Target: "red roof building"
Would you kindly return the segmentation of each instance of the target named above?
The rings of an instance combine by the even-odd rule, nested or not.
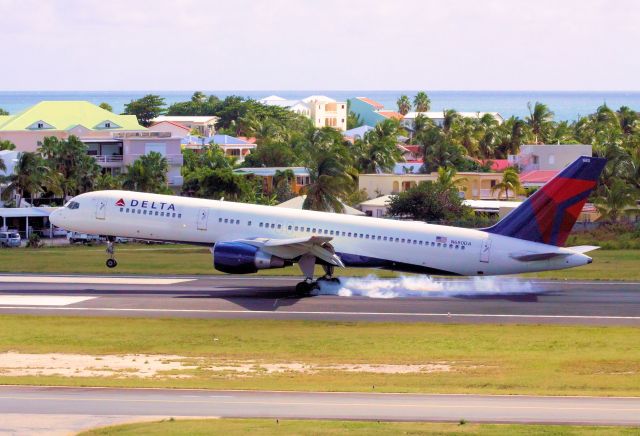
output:
[[[373,107],[375,110],[379,110],[384,108],[385,107],[381,104],[373,100],[366,97],[355,97],[359,100]]]
[[[520,180],[521,184],[525,187],[540,187],[557,175],[560,172],[556,170],[535,170],[520,175]]]

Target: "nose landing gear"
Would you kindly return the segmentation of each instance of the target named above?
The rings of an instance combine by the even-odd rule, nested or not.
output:
[[[108,237],[107,240],[107,246],[106,253],[107,253],[109,257],[106,261],[106,266],[109,268],[114,268],[117,266],[117,262],[114,255],[115,250],[114,246],[114,242],[115,238],[113,237]]]

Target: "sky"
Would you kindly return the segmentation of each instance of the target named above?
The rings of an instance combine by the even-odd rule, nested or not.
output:
[[[0,0],[1,90],[388,90],[411,89],[440,90],[640,90],[639,24],[640,0],[625,0],[222,0]]]

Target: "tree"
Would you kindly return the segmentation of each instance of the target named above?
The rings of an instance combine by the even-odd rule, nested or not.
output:
[[[11,114],[7,111],[1,108],[0,109],[0,116],[7,116]]]
[[[305,191],[307,196],[303,204],[303,209],[307,209],[319,211],[332,211],[341,213],[344,209],[340,200],[346,197],[352,190],[354,182],[352,176],[352,157],[344,145],[340,132],[328,127],[321,129],[314,129],[310,134],[305,149],[306,166],[310,174],[310,184],[306,186]]]
[[[404,95],[402,95],[397,99],[398,112],[402,114],[403,116],[407,114],[411,109],[411,103],[408,96]]]
[[[430,182],[424,182],[399,194],[390,197],[388,212],[390,216],[412,219],[413,220],[447,222],[455,219],[468,216],[470,212],[469,208],[463,205],[463,201],[459,196],[457,190],[453,187],[446,187],[441,184]]]
[[[402,156],[397,144],[397,140],[399,125],[397,121],[388,119],[377,124],[374,129],[366,133],[362,139],[358,139],[353,143],[357,154],[355,161],[355,165],[359,172],[368,173],[379,173],[390,172],[394,167],[396,163],[402,160]]]
[[[296,196],[296,195],[292,190],[292,184],[295,179],[295,174],[290,168],[285,170],[276,170],[273,179],[274,189],[274,193],[276,197],[276,201],[279,203],[286,201]]]
[[[637,206],[638,194],[637,189],[619,178],[614,178],[609,185],[603,184],[600,195],[594,199],[594,204],[601,215],[602,219],[614,223],[618,221],[621,215],[640,212]]]
[[[0,140],[0,151],[7,150],[15,150],[16,146],[11,141],[7,140]]]
[[[137,100],[133,100],[129,103],[125,105],[125,109],[124,114],[135,115],[142,126],[147,127],[151,126],[151,120],[161,115],[164,111],[165,99],[157,95],[149,94]]]
[[[466,178],[457,177],[457,169],[450,167],[438,167],[438,177],[435,183],[440,186],[444,189],[454,189],[458,192],[458,187],[461,183],[466,182]]]
[[[456,110],[452,109],[443,110],[443,116],[442,129],[445,134],[449,134],[454,127],[454,126],[461,118],[460,114]]]
[[[509,200],[509,192],[511,192],[515,195],[522,194],[524,190],[520,182],[519,175],[515,168],[509,167],[504,171],[501,182],[497,184],[491,188],[492,192],[498,191],[498,199],[504,191],[506,200]]]
[[[151,152],[142,156],[131,164],[126,166],[126,174],[124,175],[123,186],[125,189],[142,192],[159,193],[166,193],[169,191],[167,185],[167,174],[169,167],[167,159],[157,152]]]
[[[529,110],[529,116],[525,119],[531,129],[536,144],[540,144],[545,143],[546,137],[549,132],[550,127],[552,127],[554,113],[543,103],[538,102],[532,107],[530,101],[527,105]]]
[[[99,107],[110,112],[113,112],[113,109],[111,105],[105,102],[103,102],[99,104]]]
[[[427,112],[430,110],[431,100],[425,92],[421,91],[415,95],[413,103],[414,107],[417,112]]]
[[[110,173],[102,173],[96,178],[95,183],[95,190],[116,190],[122,188],[122,182],[121,178],[112,176]]]
[[[43,182],[49,170],[41,156],[37,153],[31,152],[22,152],[19,156],[16,164],[14,168],[14,173],[4,178],[4,182],[8,184],[2,193],[2,200],[8,200],[14,193],[18,197],[16,203],[19,207],[22,199],[28,193],[31,199],[35,196],[43,192]]]

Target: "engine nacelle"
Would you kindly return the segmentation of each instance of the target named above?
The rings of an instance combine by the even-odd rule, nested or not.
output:
[[[276,256],[271,255],[262,251],[258,248],[249,244],[229,242],[221,242],[215,244],[212,251],[214,268],[222,272],[233,274],[243,274],[254,273],[261,269],[283,268],[293,263]]]

